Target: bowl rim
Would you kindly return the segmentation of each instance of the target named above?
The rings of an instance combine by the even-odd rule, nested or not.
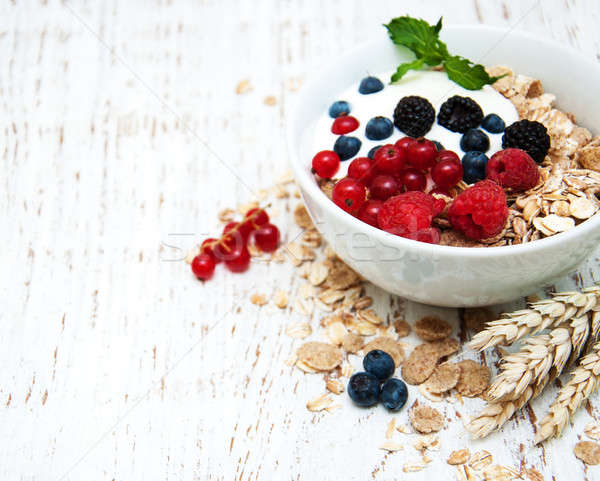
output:
[[[320,84],[320,78],[324,77],[340,63],[344,63],[350,58],[355,58],[356,52],[367,48],[372,44],[382,43],[382,36],[380,35],[360,43],[341,54],[336,62],[323,63],[316,71],[320,72],[320,77],[313,76],[304,84],[291,108],[286,133],[289,161],[296,179],[299,183],[302,191],[307,190],[329,214],[337,218],[346,228],[364,233],[384,245],[404,250],[415,249],[440,256],[450,256],[463,255],[470,258],[498,258],[515,255],[523,255],[554,248],[559,244],[575,240],[600,227],[600,213],[596,213],[590,218],[571,229],[545,238],[522,244],[490,247],[465,247],[431,244],[401,237],[386,232],[361,221],[338,207],[327,197],[307,171],[302,166],[299,151],[295,147],[298,142],[294,135],[296,120],[296,113],[309,91]],[[501,40],[511,34],[541,44],[555,52],[558,50],[598,70],[600,75],[600,65],[573,48],[565,46],[559,42],[515,29],[484,25],[453,24],[444,26],[444,30],[489,31],[504,35]],[[483,62],[491,49],[478,61]]]

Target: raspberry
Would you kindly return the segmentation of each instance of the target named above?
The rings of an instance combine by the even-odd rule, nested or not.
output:
[[[452,203],[448,211],[449,219],[453,227],[469,238],[477,240],[493,237],[500,233],[505,226],[508,215],[505,193],[499,185],[490,180],[484,180],[475,184],[457,196]]]
[[[480,106],[472,99],[468,97],[463,97],[455,95],[444,102],[441,106],[438,113],[437,120],[439,124],[454,132],[464,133],[469,129],[478,127],[481,123],[483,119],[483,112]]]
[[[394,125],[410,137],[419,137],[423,136],[430,130],[435,118],[435,111],[432,105],[427,99],[417,96],[406,96],[399,101],[394,111]]]
[[[439,200],[425,193],[416,191],[402,194],[393,197],[384,202],[380,209],[377,217],[379,228],[393,234],[408,238],[425,242],[435,243],[439,242],[439,231],[432,229],[431,224],[434,217],[443,209],[445,204],[443,200]]]
[[[509,147],[518,148],[526,151],[536,162],[541,163],[544,159],[550,147],[550,138],[544,125],[536,121],[530,121],[525,119],[516,122],[507,127],[502,138],[502,147],[505,148]]]
[[[486,169],[486,178],[496,182],[501,186],[505,188],[510,188],[516,191],[524,191],[532,188],[536,186],[540,177],[538,166],[530,156],[524,150],[513,148],[508,148],[494,154],[488,162]]]

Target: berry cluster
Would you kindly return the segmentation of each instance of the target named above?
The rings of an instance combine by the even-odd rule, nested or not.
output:
[[[396,411],[402,408],[406,402],[408,395],[407,385],[401,380],[394,378],[389,378],[394,374],[395,368],[395,363],[391,356],[387,353],[381,350],[372,350],[367,354],[363,360],[363,366],[366,372],[360,372],[353,374],[350,378],[348,385],[348,394],[355,404],[364,407],[374,406],[379,400],[387,408],[391,410]]]
[[[279,229],[271,223],[267,213],[264,209],[256,208],[248,211],[241,222],[229,222],[224,228],[220,239],[208,238],[203,241],[200,248],[200,253],[193,260],[191,264],[192,271],[199,280],[209,280],[213,275],[216,264],[223,262],[230,271],[237,273],[245,272],[250,264],[250,254],[247,247],[250,242],[264,252],[273,252],[277,249],[280,238]]]

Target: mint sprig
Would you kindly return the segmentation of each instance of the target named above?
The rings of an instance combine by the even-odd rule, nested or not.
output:
[[[441,65],[443,66],[449,78],[458,84],[469,90],[477,90],[488,84],[492,84],[503,77],[493,77],[489,76],[482,65],[474,63],[463,57],[450,55],[446,44],[439,39],[439,33],[442,27],[442,18],[439,19],[436,25],[431,25],[423,19],[418,19],[408,16],[393,18],[390,23],[385,25],[391,39],[395,44],[409,48],[417,56],[414,61],[401,64],[391,78],[392,83],[400,80],[408,71],[421,69],[426,65],[431,67]]]

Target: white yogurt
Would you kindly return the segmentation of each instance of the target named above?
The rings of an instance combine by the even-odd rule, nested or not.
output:
[[[393,143],[406,135],[395,127],[392,136],[380,141],[373,141],[366,138],[365,129],[367,123],[372,117],[383,116],[393,121],[393,112],[399,100],[405,96],[416,95],[428,99],[436,111],[436,120],[425,137],[442,143],[444,147],[457,153],[461,158],[464,153],[460,147],[461,133],[452,132],[437,123],[437,114],[441,105],[450,97],[457,95],[471,98],[480,105],[485,115],[492,113],[499,115],[508,126],[519,119],[518,114],[513,104],[489,85],[484,86],[481,90],[472,91],[463,88],[449,79],[445,72],[427,71],[411,71],[396,84],[385,84],[384,89],[374,94],[363,95],[358,92],[359,81],[333,99],[331,103],[337,100],[345,100],[351,104],[351,115],[361,123],[357,130],[346,135],[358,137],[362,143],[361,148],[356,157],[365,156],[373,146]],[[332,133],[331,128],[334,120],[325,112],[317,122],[313,139],[313,153],[323,150],[333,150],[333,145],[339,136]],[[493,134],[486,132],[490,139],[490,148],[485,154],[489,157],[501,149],[502,134]],[[336,177],[344,176],[352,159],[343,162]],[[375,75],[385,83],[391,77],[392,71]]]

